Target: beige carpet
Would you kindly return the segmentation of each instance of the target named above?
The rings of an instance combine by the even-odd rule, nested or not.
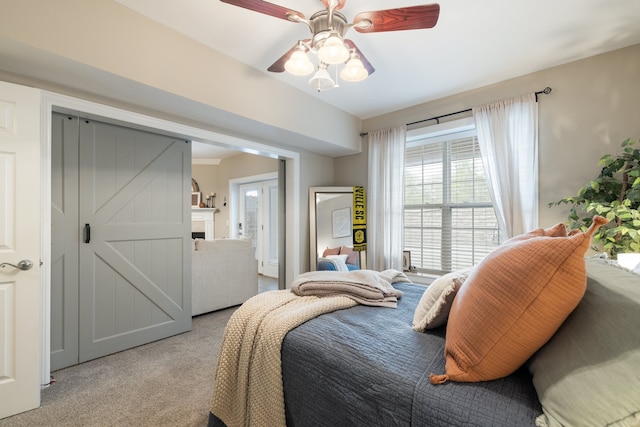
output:
[[[213,389],[215,368],[225,326],[235,308],[231,308],[193,318],[192,331],[112,355],[53,372],[56,383],[42,391],[41,408],[0,420],[0,427],[21,426],[206,426]]]

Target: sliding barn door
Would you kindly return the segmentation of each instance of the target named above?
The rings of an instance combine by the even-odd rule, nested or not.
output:
[[[54,370],[77,364],[79,351],[78,331],[79,261],[78,250],[80,239],[80,231],[78,214],[79,204],[78,154],[79,140],[79,118],[73,116],[58,114],[52,114],[51,173],[51,261],[50,282],[51,286],[50,329],[50,368]]]
[[[52,272],[52,321],[52,357],[52,368],[75,364],[190,330],[191,326],[191,271],[190,230],[191,154],[190,143],[179,139],[82,118],[73,122],[54,117],[53,131],[61,134],[63,150],[54,153],[62,163],[62,172],[52,167],[52,189],[56,188],[56,173],[67,175],[61,184],[60,198],[52,197],[53,238],[52,253],[59,267]],[[72,194],[75,185],[77,193],[77,212],[73,212],[75,200]],[[74,131],[78,136],[77,149],[72,153]],[[73,355],[75,345],[73,334],[78,334],[77,355]],[[65,124],[69,128],[65,133],[58,130]],[[58,324],[62,325],[60,332],[55,331]],[[78,165],[74,171],[74,155]],[[73,255],[78,257],[74,267]],[[65,235],[56,238],[57,232]]]
[[[80,362],[186,331],[191,329],[191,277],[190,242],[191,216],[189,206],[191,182],[191,145],[183,140],[94,121],[80,119],[80,207],[79,214],[81,233],[80,256]]]

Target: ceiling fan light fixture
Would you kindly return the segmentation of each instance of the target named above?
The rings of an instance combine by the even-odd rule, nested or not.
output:
[[[303,48],[299,46],[292,54],[290,58],[286,62],[284,66],[286,71],[293,75],[302,76],[307,75],[313,72],[314,66],[312,62],[310,61]]]
[[[321,63],[318,68],[318,71],[314,75],[309,81],[309,85],[319,92],[324,91],[330,90],[336,87],[336,85],[334,81],[329,74],[327,70],[327,65]]]
[[[327,64],[337,64],[345,62],[349,57],[349,52],[342,39],[337,33],[333,32],[324,42],[317,52],[319,60]]]
[[[280,73],[284,71],[297,75],[305,75],[314,71],[306,55],[309,51],[317,55],[320,65],[316,74],[308,81],[316,90],[321,91],[338,87],[338,64],[347,63],[340,75],[346,81],[355,82],[365,79],[376,70],[355,45],[353,41],[343,38],[351,28],[360,33],[374,33],[424,29],[432,28],[437,24],[440,12],[440,5],[436,3],[377,10],[358,13],[351,22],[340,10],[345,7],[346,0],[322,0],[325,8],[314,13],[307,19],[303,13],[264,0],[220,0],[232,5],[292,22],[305,24],[311,32],[311,38],[299,41],[267,69],[269,72]],[[326,70],[329,65],[335,65],[336,80],[332,80]]]
[[[357,54],[352,54],[351,57],[344,67],[340,72],[341,79],[350,82],[356,82],[361,81],[367,78],[369,74],[365,68],[362,62]]]

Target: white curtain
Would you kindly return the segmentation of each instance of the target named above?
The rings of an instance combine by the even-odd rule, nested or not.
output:
[[[394,269],[402,271],[403,239],[404,181],[404,158],[406,139],[406,125],[399,125],[392,128],[370,132],[368,136],[368,147],[369,153],[367,203],[368,207],[367,218],[368,239],[367,250],[367,268],[380,271],[387,269]]]
[[[538,113],[535,93],[526,95],[473,108],[479,144],[487,180],[503,239],[509,238],[538,227],[538,152],[537,131]]]

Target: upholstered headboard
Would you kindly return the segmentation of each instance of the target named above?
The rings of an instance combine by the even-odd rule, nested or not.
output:
[[[640,426],[640,339],[640,276],[604,259],[586,258],[587,290],[582,300],[556,333],[529,361],[529,368],[544,414],[537,421],[538,426],[581,425]]]

